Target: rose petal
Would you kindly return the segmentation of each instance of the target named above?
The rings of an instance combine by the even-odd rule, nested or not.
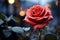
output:
[[[26,16],[24,20],[25,22],[31,24],[34,29],[34,30],[38,28],[44,28],[49,22],[49,21],[53,19],[53,17],[49,8],[40,6],[41,5],[35,5],[33,6],[26,11]]]

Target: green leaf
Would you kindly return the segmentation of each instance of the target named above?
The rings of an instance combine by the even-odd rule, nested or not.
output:
[[[5,19],[5,16],[2,14],[0,14],[0,19]]]

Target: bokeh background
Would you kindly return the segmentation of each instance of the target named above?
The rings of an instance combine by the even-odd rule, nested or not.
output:
[[[60,0],[0,0],[0,40],[60,40]],[[34,32],[33,28],[32,30],[32,26],[24,22],[23,21],[23,20],[25,16],[25,11],[32,6],[36,4],[38,4],[42,6],[47,6],[45,5],[49,6],[52,12],[53,17],[54,17],[52,21],[50,21],[50,22],[44,29],[40,29],[42,30],[38,32],[38,29],[37,32]]]

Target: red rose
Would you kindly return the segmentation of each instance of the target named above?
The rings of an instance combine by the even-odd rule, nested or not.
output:
[[[38,28],[43,28],[47,25],[49,21],[53,19],[53,17],[52,17],[50,9],[47,7],[43,7],[39,5],[34,5],[34,6],[30,8],[26,11],[26,15],[24,21],[32,25],[32,27],[36,30]]]

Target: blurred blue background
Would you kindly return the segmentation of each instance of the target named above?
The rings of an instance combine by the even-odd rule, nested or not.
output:
[[[53,18],[53,20],[47,25],[45,29],[42,29],[42,36],[41,36],[42,37],[41,40],[43,40],[43,37],[45,34],[44,34],[44,31],[46,34],[53,34],[53,35],[56,35],[57,38],[57,40],[60,40],[59,38],[60,38],[60,0],[14,0],[14,3],[9,3],[9,0],[0,0],[0,25],[2,28],[0,28],[0,30],[6,30],[6,27],[8,30],[11,30],[12,29],[13,31],[15,31],[15,29],[10,27],[14,27],[17,26],[17,30],[16,31],[18,31],[18,34],[20,31],[18,31],[18,25],[19,27],[25,27],[25,30],[27,30],[27,28],[26,27],[31,27],[31,25],[29,25],[29,24],[25,23],[22,21],[24,19],[25,16],[24,11],[26,10],[32,6],[36,4],[38,4],[42,6],[45,6],[46,5],[50,6],[50,8],[52,12],[52,14],[54,18]],[[31,37],[30,35],[29,37],[31,40],[37,40],[33,38],[33,36]],[[21,11],[23,11],[23,14],[20,14]],[[37,34],[34,33],[34,35],[37,35],[38,36]],[[12,40],[16,40],[11,38]],[[30,29],[28,28],[31,31],[32,29]],[[3,37],[2,38],[0,38],[2,40]],[[21,34],[23,34],[22,32]],[[2,35],[4,35],[2,34]],[[6,38],[4,37],[4,38]],[[8,39],[10,39],[8,38]],[[11,29],[10,28],[11,28]],[[22,29],[21,29],[22,30]],[[24,30],[24,29],[23,29]],[[1,33],[2,33],[2,32]],[[29,33],[29,32],[28,32]],[[11,33],[10,33],[11,34]],[[14,34],[14,33],[13,33]],[[27,34],[27,33],[26,33]],[[8,35],[7,35],[8,36]],[[22,40],[23,40],[23,39]]]

